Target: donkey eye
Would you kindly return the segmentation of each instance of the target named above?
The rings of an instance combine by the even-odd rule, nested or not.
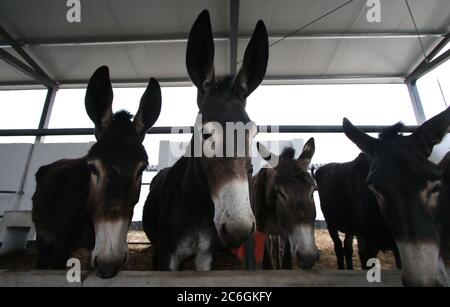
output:
[[[283,191],[279,190],[277,190],[277,194],[285,201],[287,200],[287,196],[286,195]]]
[[[434,186],[431,190],[430,189],[429,195],[431,195],[435,193],[440,192],[441,188],[441,184],[440,183],[435,185]]]
[[[90,173],[98,177],[99,176],[99,172],[97,168],[94,164],[88,164],[89,171],[92,172]]]

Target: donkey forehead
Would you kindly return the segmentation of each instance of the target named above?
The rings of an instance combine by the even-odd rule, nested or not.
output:
[[[144,147],[139,141],[131,139],[123,138],[122,139],[106,141],[100,141],[93,145],[90,150],[88,154],[88,159],[97,159],[101,160],[106,163],[112,163],[115,161],[128,161],[133,162],[140,161],[144,161],[148,160],[148,157]]]
[[[236,99],[213,99],[213,97],[206,100],[202,106],[199,112],[202,116],[203,122],[213,121],[221,123],[232,122],[240,122],[247,123],[251,121],[246,111],[243,103]]]
[[[406,189],[409,190],[413,188],[420,188],[426,185],[427,182],[437,180],[442,177],[442,171],[433,163],[424,157],[413,153],[399,151],[373,158],[372,164],[369,172],[368,179],[376,185],[382,184],[396,189],[399,188],[391,185],[394,184],[404,184]]]
[[[305,187],[306,186],[310,187],[314,186],[314,182],[310,175],[305,171],[293,163],[294,164],[286,164],[277,166],[276,173],[274,180],[275,185],[294,185],[297,187],[300,185]]]

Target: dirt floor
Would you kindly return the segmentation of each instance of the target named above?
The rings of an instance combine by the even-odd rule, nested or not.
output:
[[[130,254],[127,270],[139,271],[152,269],[152,248],[145,234],[141,231],[129,231],[128,238]],[[320,251],[320,258],[319,263],[315,266],[321,269],[337,269],[336,259],[333,244],[326,230],[316,230],[316,241]],[[25,251],[4,257],[0,257],[0,269],[27,270],[33,269],[36,256],[36,250],[32,247]],[[237,270],[244,269],[244,265],[241,262],[228,252],[219,252],[214,263],[214,269],[219,270]],[[380,252],[378,256],[384,269],[395,269],[395,261],[392,252],[388,252],[385,254]],[[88,269],[89,254],[87,250],[81,250],[76,252],[73,256],[81,259],[84,268]],[[357,252],[356,240],[355,240],[353,261],[355,269],[361,268]],[[189,261],[185,264],[184,269],[189,270],[194,270],[193,261]]]

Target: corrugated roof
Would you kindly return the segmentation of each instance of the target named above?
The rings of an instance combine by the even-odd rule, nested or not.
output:
[[[81,23],[67,23],[66,18],[66,1],[56,0],[29,1],[25,0],[0,0],[0,23],[24,48],[48,74],[53,80],[67,85],[71,84],[80,85],[86,82],[95,68],[105,64],[110,66],[112,80],[123,83],[140,83],[152,76],[164,81],[188,81],[184,60],[187,36],[193,22],[201,10],[208,9],[211,15],[213,29],[216,39],[216,75],[227,75],[230,71],[230,2],[222,0],[163,0],[111,0],[81,1]],[[366,0],[355,0],[350,4],[277,44],[271,48],[267,79],[282,82],[306,82],[313,79],[328,83],[330,79],[355,78],[363,77],[367,80],[400,80],[410,73],[423,59],[423,53],[404,0],[381,0],[381,23],[369,23],[366,17],[367,11]],[[263,19],[268,29],[271,43],[288,33],[292,32],[345,2],[345,0],[240,0],[239,4],[238,61],[242,58],[248,40],[258,19]],[[410,5],[427,53],[433,50],[450,30],[450,0],[409,0]],[[32,82],[29,78],[0,61],[0,84],[20,84]],[[3,49],[11,53],[12,49],[0,42]]]

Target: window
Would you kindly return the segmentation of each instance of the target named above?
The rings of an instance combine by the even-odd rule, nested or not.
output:
[[[425,117],[428,119],[444,110],[449,106],[450,100],[450,61],[448,61],[441,65],[418,80],[417,84],[423,108],[425,113]]]
[[[36,129],[38,128],[41,115],[47,92],[47,90],[13,90],[11,91],[0,91],[0,103],[2,112],[0,112],[0,129]],[[0,143],[33,143],[35,138],[31,136],[27,137],[0,137]]]
[[[259,125],[341,125],[343,117],[347,117],[356,125],[390,125],[402,120],[406,124],[416,124],[414,113],[406,85],[400,84],[370,84],[368,85],[296,85],[274,86],[260,86],[249,98],[247,104],[247,110],[251,118]]]

